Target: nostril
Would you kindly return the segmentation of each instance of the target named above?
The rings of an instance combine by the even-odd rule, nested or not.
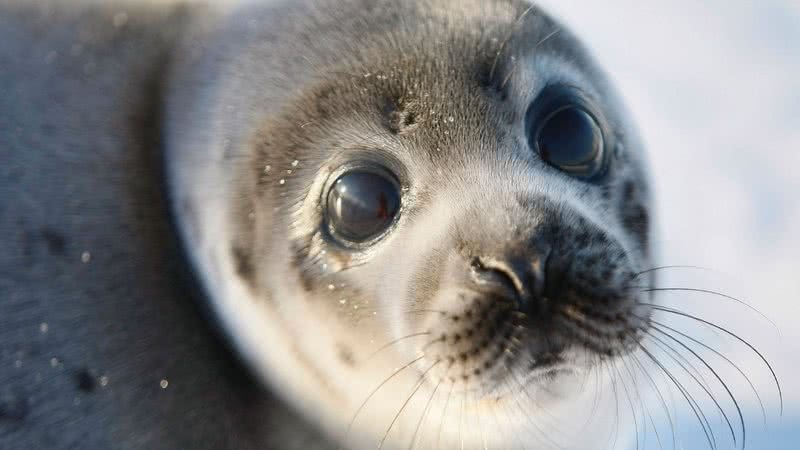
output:
[[[522,275],[519,269],[503,261],[475,257],[471,263],[472,275],[477,284],[488,287],[515,300],[519,306],[528,301],[532,293],[528,283],[528,277]]]

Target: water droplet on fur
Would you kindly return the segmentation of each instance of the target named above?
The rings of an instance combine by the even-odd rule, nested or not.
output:
[[[287,170],[286,171],[287,175],[289,175],[293,172],[291,171],[293,170],[289,169]]]
[[[91,258],[91,253],[88,251],[84,251],[81,255],[81,260],[83,263],[87,263],[90,262]]]
[[[455,120],[453,116],[449,116],[448,118],[448,122],[453,123]]]
[[[264,169],[264,173],[269,173],[271,171],[272,167],[271,165],[265,165]]]
[[[14,364],[14,367],[17,368],[21,368],[23,364],[22,360],[16,360]]]
[[[159,384],[162,389],[166,389],[169,385],[169,381],[166,379],[162,379],[159,383]]]
[[[285,179],[280,179],[279,182],[280,185],[284,185],[285,183]]]
[[[60,363],[58,359],[59,358],[54,357],[50,359],[50,364],[52,368],[54,368],[58,367]]]
[[[47,333],[49,330],[49,326],[46,322],[42,322],[39,327],[40,332],[43,334]]]
[[[339,303],[343,305],[346,304],[347,300],[345,299],[341,299],[340,298]]]
[[[291,162],[292,167],[297,167],[299,164],[299,160],[294,160],[293,162],[292,160],[292,164]]]
[[[329,284],[328,287],[329,290],[332,291],[336,289],[335,285],[333,284]]]
[[[100,386],[104,387],[108,385],[109,380],[108,376],[104,376],[106,375],[99,377],[99,382]]]

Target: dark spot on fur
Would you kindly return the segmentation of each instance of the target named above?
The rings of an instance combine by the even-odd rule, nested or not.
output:
[[[418,114],[414,111],[413,104],[406,103],[401,100],[387,100],[384,106],[383,112],[388,130],[395,134],[406,134],[415,130],[418,125]]]
[[[5,420],[15,422],[23,421],[27,416],[30,411],[30,408],[27,399],[21,396],[12,394],[9,394],[0,396],[0,422]]]
[[[634,196],[636,189],[635,183],[629,181],[625,183],[623,190],[623,198],[625,203],[631,202],[634,198]]]
[[[94,375],[88,370],[85,368],[79,371],[75,374],[75,378],[76,386],[79,390],[83,392],[90,393],[94,391],[97,385],[97,381]]]
[[[330,118],[334,113],[334,109],[331,104],[334,103],[335,93],[335,89],[331,86],[323,86],[316,94],[316,107],[318,118],[324,120]]]
[[[611,186],[603,186],[602,191],[601,190],[604,200],[608,201],[611,199],[612,195],[612,190]]]
[[[242,248],[234,245],[231,250],[237,273],[240,277],[248,281],[252,281],[254,270],[252,262],[252,257],[249,252]]]
[[[349,367],[353,367],[355,365],[355,361],[353,353],[351,349],[347,346],[338,342],[337,346],[338,352],[338,356],[341,362]]]
[[[643,249],[647,250],[647,244],[649,229],[649,215],[646,209],[641,204],[635,204],[626,208],[623,212],[623,224],[628,230],[636,235]]]
[[[52,229],[45,228],[41,230],[41,236],[44,241],[45,242],[49,252],[54,255],[63,255],[65,251],[67,241],[63,235]]]
[[[507,77],[508,68],[505,57],[497,58],[496,50],[489,50],[485,58],[482,58],[477,62],[475,70],[475,81],[480,88],[490,97],[500,102],[504,102],[508,100],[508,90],[504,84]]]

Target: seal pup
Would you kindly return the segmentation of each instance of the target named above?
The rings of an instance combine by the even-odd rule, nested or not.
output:
[[[3,286],[2,345],[0,443],[9,448],[434,448],[589,448],[616,435],[612,390],[605,380],[615,362],[636,348],[648,327],[651,308],[639,286],[652,282],[652,260],[651,203],[644,154],[631,120],[602,72],[573,35],[535,6],[519,0],[283,1],[207,4],[162,2],[61,4],[9,1],[0,6],[4,69],[0,73],[0,144],[4,149],[1,231],[17,239],[5,240],[0,262]],[[209,308],[205,315],[192,308],[193,288],[177,281],[188,268]],[[259,391],[229,357],[235,351],[269,392]],[[218,345],[204,317],[222,330],[231,346]],[[180,236],[186,258],[174,249],[174,235]],[[170,210],[178,230],[169,227]]]
[[[591,421],[592,402],[611,401],[610,387],[594,380],[616,359],[638,347],[650,313],[645,294],[631,282],[652,264],[649,189],[643,150],[629,117],[600,69],[570,33],[530,3],[515,1],[472,2],[439,0],[416,2],[319,1],[244,6],[210,28],[195,30],[176,54],[166,117],[167,177],[181,233],[217,316],[247,363],[285,399],[346,446],[357,448],[589,448],[614,429],[611,405]],[[647,286],[651,274],[636,282]]]

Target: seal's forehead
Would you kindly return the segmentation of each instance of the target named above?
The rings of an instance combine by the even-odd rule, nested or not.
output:
[[[492,67],[496,72],[503,69],[503,59],[527,53],[536,48],[542,51],[576,52],[572,37],[565,33],[553,33],[561,28],[539,7],[523,0],[430,0],[410,1],[366,0],[325,0],[316,2],[310,10],[300,8],[295,14],[280,18],[277,24],[281,29],[296,19],[305,24],[301,29],[314,30],[314,35],[301,33],[291,45],[294,51],[311,53],[316,64],[326,67],[360,67],[366,64],[386,64],[416,56],[420,59],[428,58],[460,69],[478,63]],[[549,41],[547,48],[539,45],[545,40]],[[571,59],[581,55],[570,54]]]
[[[337,148],[342,147],[381,148],[396,150],[397,156],[423,154],[431,159],[458,156],[490,156],[497,151],[508,157],[515,148],[527,159],[530,153],[521,145],[525,112],[540,89],[551,82],[579,85],[590,95],[608,96],[595,65],[570,34],[538,8],[522,1],[502,0],[481,1],[425,0],[416,2],[343,0],[340,8],[326,1],[316,4],[314,13],[309,16],[288,16],[276,22],[279,27],[288,27],[291,18],[314,23],[300,28],[314,30],[317,36],[291,31],[293,42],[275,41],[276,45],[292,55],[280,69],[286,76],[267,81],[284,86],[265,103],[286,121],[299,147]],[[258,39],[256,48],[277,51],[266,39]],[[401,137],[393,141],[382,140],[388,132]],[[316,124],[295,130],[297,124]],[[259,73],[275,73],[270,66]],[[243,63],[248,66],[255,58],[247,58]]]

